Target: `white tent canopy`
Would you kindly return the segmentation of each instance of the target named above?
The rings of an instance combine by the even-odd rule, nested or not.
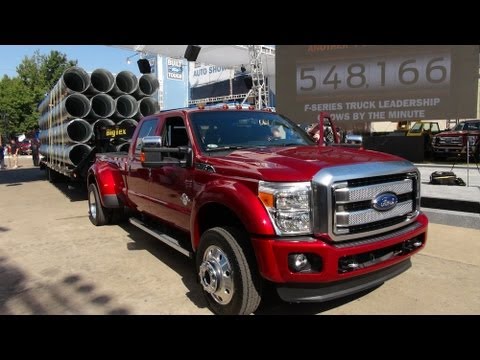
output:
[[[249,71],[250,58],[247,45],[199,45],[201,49],[197,58],[197,62],[213,65],[221,66],[229,68],[239,68],[243,65]],[[111,45],[113,46],[144,53],[162,55],[174,58],[183,58],[188,45]],[[264,73],[267,76],[275,75],[275,51],[274,47],[266,45],[262,45],[262,61]]]

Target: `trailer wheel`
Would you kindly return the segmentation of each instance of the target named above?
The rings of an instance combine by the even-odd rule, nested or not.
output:
[[[55,171],[50,168],[47,168],[47,172],[48,180],[50,183],[54,183],[58,182],[59,178],[59,176]]]
[[[216,227],[206,231],[201,238],[199,247],[196,255],[197,269],[204,295],[209,307],[217,315],[248,315],[256,310],[261,300],[261,280],[257,270],[253,252],[248,246],[248,240],[243,232],[233,227]]]
[[[110,223],[112,215],[112,210],[104,207],[101,203],[99,194],[97,188],[95,184],[90,184],[88,188],[88,204],[89,208],[88,212],[89,214],[89,218],[93,225],[98,226],[102,226]]]

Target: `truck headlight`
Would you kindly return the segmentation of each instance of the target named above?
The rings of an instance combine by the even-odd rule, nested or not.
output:
[[[261,181],[259,183],[258,196],[266,208],[275,227],[277,235],[297,235],[312,233],[311,222],[311,186],[310,182],[293,183],[277,183]]]

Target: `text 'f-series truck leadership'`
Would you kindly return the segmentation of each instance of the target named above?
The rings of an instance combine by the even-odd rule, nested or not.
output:
[[[341,297],[376,286],[411,267],[410,257],[425,246],[428,220],[420,210],[420,175],[414,164],[396,156],[337,144],[316,144],[303,128],[283,116],[271,111],[225,105],[217,108],[196,108],[165,111],[143,118],[135,130],[128,153],[99,153],[87,176],[89,216],[94,225],[104,225],[128,213],[130,222],[196,261],[196,272],[209,307],[215,314],[251,314],[259,305],[265,288],[274,286],[281,299],[288,302],[322,302]],[[318,127],[323,135],[335,133],[333,122],[321,113]]]

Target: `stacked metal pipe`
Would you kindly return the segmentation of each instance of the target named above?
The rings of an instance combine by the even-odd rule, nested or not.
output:
[[[158,102],[152,97],[159,87],[159,82],[153,74],[146,74],[138,78],[129,71],[122,71],[115,75],[104,69],[97,69],[89,74],[80,67],[71,67],[65,71],[60,79],[38,107],[40,113],[39,124],[41,131],[40,138],[41,142],[40,153],[53,161],[70,166],[76,166],[89,154],[96,141],[97,128],[105,125],[124,124],[136,126],[139,119],[159,111]],[[111,141],[109,151],[124,151],[128,150],[130,138],[124,138]]]

